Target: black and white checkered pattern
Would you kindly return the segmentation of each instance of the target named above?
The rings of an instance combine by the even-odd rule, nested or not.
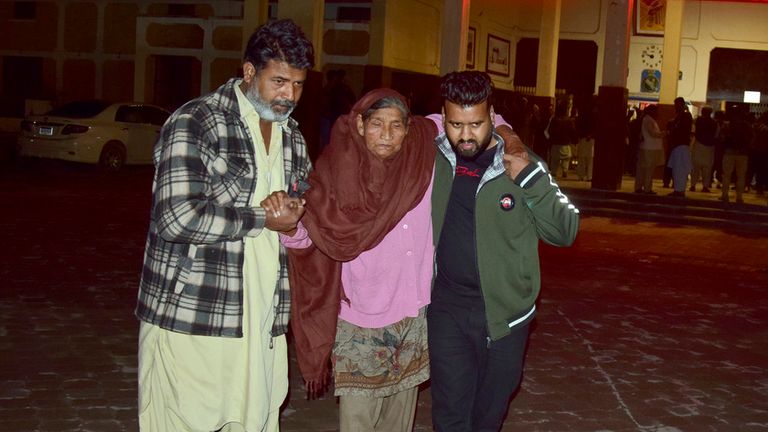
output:
[[[156,171],[153,183],[153,200],[136,313],[138,318],[166,329],[189,334],[234,337],[242,337],[244,237],[258,234],[265,224],[264,209],[250,206],[257,176],[251,133],[241,119],[235,89],[238,79],[232,79],[212,93],[189,102],[177,110],[164,125],[154,153]],[[286,186],[306,179],[311,168],[305,142],[293,118],[278,124],[282,129],[284,167]],[[286,333],[290,311],[290,298],[286,254],[281,245],[279,258],[280,268],[275,291],[276,315],[271,335],[276,336]]]

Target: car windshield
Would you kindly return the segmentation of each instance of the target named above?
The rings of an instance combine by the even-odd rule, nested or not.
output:
[[[53,116],[71,118],[90,118],[97,115],[111,104],[108,102],[96,100],[90,100],[88,101],[81,101],[71,102],[54,109],[47,113],[48,116]]]

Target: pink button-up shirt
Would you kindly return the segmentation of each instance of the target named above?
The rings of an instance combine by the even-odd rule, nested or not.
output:
[[[350,302],[342,301],[339,318],[363,328],[380,328],[397,322],[406,317],[416,317],[420,309],[429,304],[433,270],[434,247],[432,241],[431,200],[432,181],[419,204],[405,215],[377,246],[370,250],[364,252],[351,261],[342,263],[341,280],[344,291]],[[305,248],[312,244],[305,227],[300,222],[297,231],[292,237],[280,234],[281,243],[290,248]]]

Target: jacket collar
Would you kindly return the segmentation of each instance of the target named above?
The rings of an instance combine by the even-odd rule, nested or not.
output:
[[[503,162],[505,143],[501,136],[497,134],[493,129],[492,134],[497,141],[495,148],[494,158],[492,163],[485,172],[480,182],[478,189],[484,184],[494,178],[504,173],[505,170]],[[445,132],[443,132],[435,139],[435,143],[440,152],[450,163],[454,173],[457,165],[457,157],[449,141]]]

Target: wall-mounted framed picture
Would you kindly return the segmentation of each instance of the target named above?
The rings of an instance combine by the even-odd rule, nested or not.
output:
[[[666,0],[638,0],[635,5],[635,11],[636,19],[635,32],[637,35],[656,36],[663,36],[664,32],[666,5]]]
[[[475,69],[476,44],[476,29],[470,26],[468,29],[467,46],[466,69]]]
[[[509,40],[505,39],[489,34],[488,37],[486,63],[486,72],[503,76],[510,76],[510,49],[511,45]]]
[[[661,74],[660,70],[650,69],[644,69],[641,73],[641,78],[640,89],[641,93],[653,93],[658,94],[660,90]]]

